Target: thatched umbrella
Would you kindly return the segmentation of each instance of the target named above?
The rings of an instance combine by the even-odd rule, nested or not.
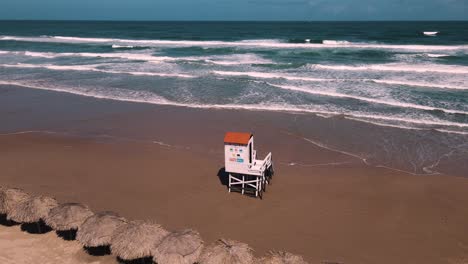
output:
[[[192,264],[197,262],[202,250],[204,243],[200,235],[197,231],[188,229],[180,231],[171,233],[164,238],[159,245],[155,245],[155,247],[153,250],[153,259],[156,263],[163,264],[169,263],[176,264]]]
[[[215,264],[219,263],[230,264],[253,264],[254,260],[253,251],[247,244],[232,240],[220,239],[216,243],[205,248],[200,258],[199,263],[202,264]]]
[[[8,216],[8,218],[14,221],[24,223],[31,223],[38,222],[42,219],[46,218],[48,215],[50,210],[58,206],[58,202],[53,198],[45,196],[35,196],[28,199],[20,203],[15,207],[11,211]]]
[[[6,189],[2,186],[0,186],[0,214],[2,215],[6,214],[2,211],[4,211],[4,207],[5,191]]]
[[[62,237],[69,240],[73,240],[76,234],[76,232],[87,218],[93,215],[93,213],[87,206],[77,203],[65,203],[53,208],[45,219],[45,223],[57,231],[57,234]]]
[[[110,253],[111,238],[115,231],[122,225],[126,223],[126,220],[122,217],[121,217],[116,213],[107,211],[97,213],[87,218],[78,230],[76,239],[80,242],[91,255],[97,255],[106,254]]]
[[[53,198],[45,196],[35,196],[28,199],[16,205],[11,211],[8,216],[8,219],[17,222],[23,223],[22,228],[27,231],[31,233],[41,233],[44,231],[51,230],[44,224],[43,220],[49,215],[50,210],[58,206],[58,202]]]
[[[30,197],[27,193],[20,189],[14,188],[10,188],[12,189],[7,189],[0,192],[0,214],[4,214],[8,215],[15,206],[22,202],[26,200]]]
[[[4,225],[10,226],[15,224],[15,222],[8,220],[7,221],[7,217],[14,207],[15,207],[20,203],[28,199],[29,198],[29,194],[20,189],[13,188],[11,189],[6,189],[0,190],[0,223]]]
[[[272,251],[270,252],[269,252],[268,256],[263,258],[260,260],[260,264],[308,264],[301,256],[295,255],[288,252],[278,251]]]
[[[154,245],[160,243],[164,237],[165,237],[170,233],[159,225],[154,223],[137,221],[133,221],[119,227],[115,232],[111,240],[111,252],[123,260],[133,260],[151,257],[152,249]]]
[[[5,225],[7,221],[6,216],[6,214],[2,213],[3,210],[5,193],[4,194],[5,188],[2,186],[0,186],[0,224]]]

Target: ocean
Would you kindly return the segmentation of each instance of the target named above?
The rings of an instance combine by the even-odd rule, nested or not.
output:
[[[468,22],[93,22],[37,21],[0,21],[0,84],[21,86],[65,92],[100,98],[199,108],[218,108],[293,112],[331,116],[339,115],[345,118],[382,126],[396,127],[404,129],[435,130],[445,133],[468,134]],[[431,35],[423,32],[438,32]]]

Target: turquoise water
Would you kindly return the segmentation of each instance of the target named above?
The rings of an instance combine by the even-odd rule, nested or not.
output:
[[[204,108],[228,108],[270,111],[288,111],[319,114],[324,116],[343,115],[347,118],[382,126],[400,127],[406,129],[436,130],[446,133],[468,133],[468,22],[265,22],[259,23],[235,22],[70,22],[0,21],[0,84],[12,84],[111,99]],[[437,31],[437,35],[424,35],[424,31]]]

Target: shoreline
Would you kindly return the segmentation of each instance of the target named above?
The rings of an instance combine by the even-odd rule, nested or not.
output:
[[[462,159],[468,155],[462,148],[468,141],[468,135],[446,133],[433,130],[415,130],[375,125],[339,115],[328,117],[314,114],[237,109],[209,109],[124,101],[71,94],[66,91],[55,91],[38,89],[21,86],[1,86],[5,91],[0,99],[0,116],[11,120],[10,124],[0,124],[0,134],[29,131],[45,131],[76,135],[123,138],[127,139],[156,141],[171,145],[190,148],[196,147],[201,152],[208,146],[212,151],[219,146],[212,140],[205,139],[214,136],[221,138],[225,131],[250,131],[262,137],[269,137],[268,145],[276,147],[276,138],[296,138],[306,144],[358,159],[371,166],[384,167],[393,170],[419,175],[443,174],[464,176],[468,166]],[[173,131],[184,131],[183,123],[200,134],[207,134],[198,141],[191,137],[186,138],[179,132],[174,135]],[[31,115],[15,103],[28,105],[40,112]],[[284,163],[307,163],[303,159],[291,160],[291,153],[286,153]],[[153,120],[162,124],[168,128],[158,128],[156,124],[147,124]],[[30,124],[32,119],[47,120],[48,124],[38,122]],[[14,112],[18,120],[13,119],[7,112]],[[205,128],[200,128],[195,120],[200,120]],[[40,98],[46,103],[40,104],[36,98]],[[85,110],[77,108],[91,107]],[[364,135],[369,138],[364,138],[357,135]],[[271,137],[268,133],[277,134]],[[405,152],[400,151],[403,145]],[[445,158],[450,155],[450,160]]]
[[[158,101],[154,101],[139,99],[110,97],[108,96],[88,93],[58,88],[48,88],[23,84],[14,82],[4,82],[0,81],[0,86],[10,86],[29,89],[39,90],[49,92],[61,93],[85,97],[93,99],[117,101],[125,103],[146,104],[156,106],[163,106],[185,108],[188,110],[192,109],[213,110],[222,110],[264,112],[298,115],[313,115],[317,117],[328,118],[340,118],[381,127],[385,127],[396,128],[406,130],[429,131],[441,133],[455,134],[464,136],[468,135],[468,132],[456,131],[437,128],[421,128],[409,127],[400,125],[386,124],[375,121],[375,122],[358,118],[373,118],[369,115],[355,116],[357,115],[349,115],[338,112],[312,110],[293,108],[279,108],[264,106],[263,108],[249,105],[229,105],[215,104],[199,105],[179,103],[170,101],[156,97]],[[396,119],[395,120],[406,122],[412,122],[418,124],[431,125],[431,123],[420,123],[414,120]],[[454,110],[448,110],[448,113],[457,114],[467,114],[462,111],[458,112]],[[427,111],[444,111],[440,109],[428,107]],[[434,122],[433,126],[441,125]],[[465,126],[462,124],[452,123],[458,125]]]

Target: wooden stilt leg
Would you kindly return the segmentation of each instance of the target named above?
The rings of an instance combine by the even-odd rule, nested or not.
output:
[[[257,176],[256,187],[256,197],[258,197],[259,189],[259,185],[258,178]]]
[[[244,184],[245,180],[245,176],[243,174],[242,177],[242,194],[244,194],[244,186],[245,182]]]

